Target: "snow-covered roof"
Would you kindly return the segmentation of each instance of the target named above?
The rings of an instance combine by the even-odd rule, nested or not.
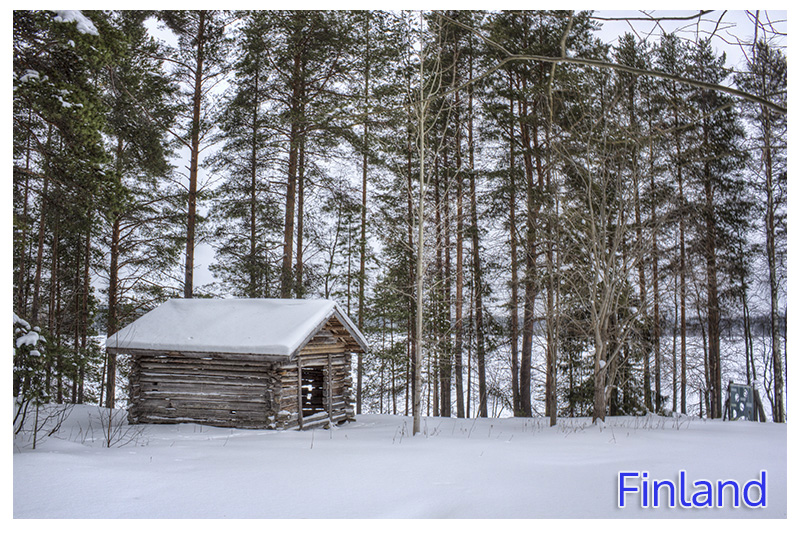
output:
[[[335,302],[328,300],[282,299],[172,299],[151,311],[107,339],[106,346],[109,350],[123,353],[127,350],[151,350],[292,356],[302,348],[334,315],[365,352],[368,348],[365,338]]]

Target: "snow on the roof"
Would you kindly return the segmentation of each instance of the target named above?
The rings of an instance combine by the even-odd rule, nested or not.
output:
[[[251,299],[171,299],[107,339],[106,346],[117,351],[131,350],[155,350],[224,353],[259,354],[290,356],[335,313],[357,341],[366,349],[367,343],[359,331],[332,300]]]

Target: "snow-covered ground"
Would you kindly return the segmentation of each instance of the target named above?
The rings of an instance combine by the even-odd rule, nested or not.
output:
[[[105,447],[101,432],[107,412],[94,406],[75,406],[57,434],[39,441],[34,451],[27,439],[15,439],[13,459],[13,518],[608,518],[762,518],[787,516],[787,426],[770,423],[709,421],[691,418],[635,417],[609,418],[604,426],[592,426],[588,419],[563,419],[552,429],[544,419],[423,419],[423,432],[412,438],[410,417],[362,414],[357,421],[331,430],[300,431],[236,430],[187,424],[173,425],[123,426],[115,439],[120,446]],[[735,480],[742,486],[766,472],[766,506],[734,508],[727,488],[723,508],[671,508],[664,502],[657,508],[640,506],[640,493],[627,494],[625,507],[618,506],[619,472],[647,473],[650,480],[672,480],[676,485],[683,470],[690,499],[695,480]],[[625,481],[625,487],[641,487],[641,476]],[[760,488],[751,486],[749,500],[760,500]]]

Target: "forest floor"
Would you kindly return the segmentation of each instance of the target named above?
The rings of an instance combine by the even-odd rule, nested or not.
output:
[[[563,419],[553,428],[542,418],[466,419],[424,417],[421,434],[412,437],[410,417],[362,414],[358,420],[330,430],[286,431],[225,429],[191,424],[129,426],[120,422],[109,449],[102,428],[108,426],[108,411],[94,406],[75,406],[54,435],[38,440],[35,451],[28,437],[15,437],[13,459],[13,518],[610,518],[783,518],[787,516],[787,428],[786,424],[712,421],[686,417],[609,417],[604,425],[592,425],[589,419]],[[723,506],[700,507],[668,506],[669,487],[661,489],[659,505],[641,506],[642,490],[651,480],[670,480],[679,487],[683,470],[687,503],[691,501],[695,480],[735,480],[741,489],[750,481],[766,480],[764,496],[758,483],[749,487],[747,500],[758,505],[734,507],[733,488],[723,490]],[[630,489],[619,506],[620,485]],[[632,472],[620,484],[620,472]],[[123,411],[113,415],[122,422]]]

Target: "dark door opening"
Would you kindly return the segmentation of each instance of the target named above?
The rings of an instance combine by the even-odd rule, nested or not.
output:
[[[301,378],[301,388],[302,410],[303,417],[307,417],[319,412],[325,411],[325,390],[324,385],[325,381],[323,368],[303,368]]]

